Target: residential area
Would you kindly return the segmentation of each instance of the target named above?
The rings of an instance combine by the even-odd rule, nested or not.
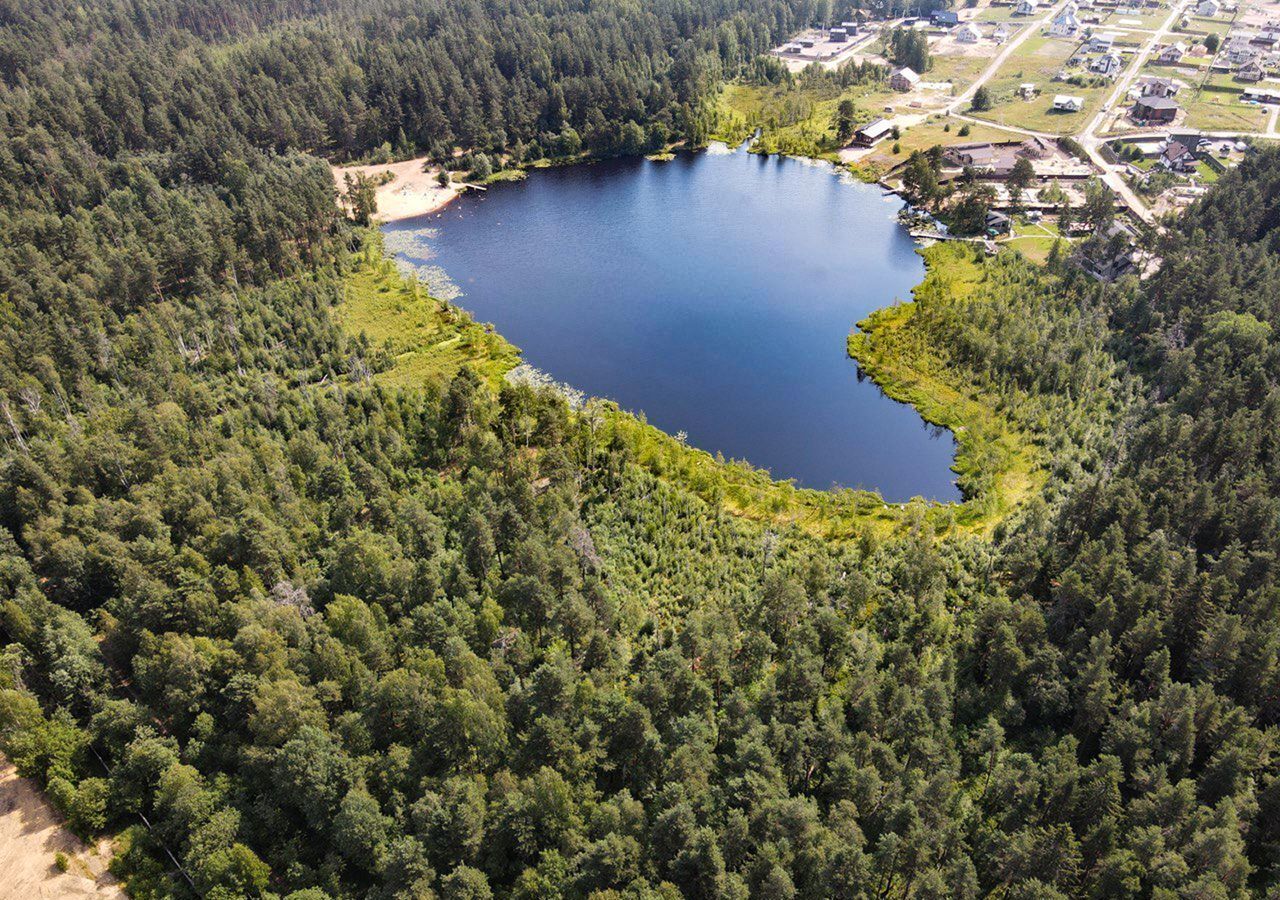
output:
[[[772,51],[794,73],[816,64],[833,71],[847,64],[885,66],[887,80],[855,91],[863,115],[835,152],[841,162],[913,200],[912,186],[922,178],[948,200],[912,207],[921,236],[955,239],[946,223],[953,206],[979,195],[990,221],[979,236],[995,252],[1006,243],[1042,258],[1058,240],[1081,245],[1103,239],[1109,248],[1162,227],[1161,220],[1187,206],[1261,142],[1280,138],[1280,0],[1058,0],[982,0],[972,7],[934,10],[889,21],[872,21],[858,13],[809,30]],[[1116,215],[1101,222],[1082,215],[1091,193],[1108,197]],[[1140,268],[1129,249],[1120,254],[1129,264],[1094,266],[1100,278]],[[921,174],[926,153],[930,173]]]

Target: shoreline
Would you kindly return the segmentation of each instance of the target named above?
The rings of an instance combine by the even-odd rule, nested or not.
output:
[[[341,196],[346,175],[360,175],[377,180],[390,175],[390,179],[376,187],[377,212],[373,218],[379,224],[393,223],[431,214],[444,208],[462,193],[462,187],[454,184],[442,186],[436,180],[441,168],[423,169],[427,156],[385,164],[351,166],[330,166],[335,186]]]

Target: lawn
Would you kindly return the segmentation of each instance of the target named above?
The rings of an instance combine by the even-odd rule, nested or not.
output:
[[[993,109],[972,115],[1001,124],[1060,134],[1069,134],[1078,131],[1098,109],[1110,87],[1080,87],[1052,80],[1074,54],[1079,42],[1075,40],[1036,36],[1027,40],[1004,64],[988,84],[993,100]],[[1053,96],[1059,93],[1081,96],[1086,103],[1080,113],[1059,113],[1052,110]],[[1042,92],[1032,100],[1024,100],[1016,93],[1019,85],[1026,82],[1036,83]]]
[[[1242,103],[1239,99],[1242,87],[1227,74],[1214,74],[1207,77],[1199,87],[1180,93],[1179,100],[1186,111],[1183,127],[1211,131],[1258,131],[1264,129],[1266,122],[1266,111],[1264,107]]]
[[[979,24],[1004,22],[1025,25],[1039,20],[1044,14],[1043,8],[1030,17],[1016,14],[1016,5],[989,7],[978,12],[971,21]]]
[[[1232,26],[1232,21],[1224,18],[1214,19],[1196,16],[1191,18],[1185,31],[1175,29],[1175,33],[1191,35],[1206,35],[1211,33],[1225,36],[1230,30]]]
[[[1055,223],[1032,223],[1018,220],[1010,237],[1001,242],[1001,246],[1014,248],[1030,261],[1043,265],[1046,261],[1053,246],[1062,237]]]
[[[1104,16],[1099,26],[1102,30],[1125,29],[1153,32],[1161,26],[1168,17],[1170,9],[1165,8],[1139,15],[1119,14],[1113,11]],[[1087,10],[1088,15],[1098,14],[1095,10]]]
[[[977,79],[978,75],[989,65],[998,51],[997,45],[991,44],[987,55],[967,54],[932,55],[932,66],[924,76],[926,80],[934,82],[949,81],[956,87],[955,93],[960,93]]]

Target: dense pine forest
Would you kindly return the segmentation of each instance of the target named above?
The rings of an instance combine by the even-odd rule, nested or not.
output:
[[[533,158],[574,137],[598,155],[701,138],[716,85],[781,33],[823,11],[800,2],[659,0],[655,3],[174,0],[9,0],[0,12],[0,749],[45,788],[79,833],[120,835],[115,868],[136,898],[606,898],[1277,897],[1280,886],[1280,151],[1253,154],[1165,236],[1157,276],[1104,288],[1056,259],[1046,271],[1012,257],[975,261],[977,285],[961,299],[941,290],[920,298],[919,335],[1030,424],[1049,457],[1046,488],[988,537],[937,536],[928,525],[834,541],[736,516],[640,463],[628,438],[548,390],[505,383],[466,365],[422,385],[386,386],[387,353],[342,326],[352,280],[378,266],[376,237],[339,217],[327,163],[389,152],[500,151]]]

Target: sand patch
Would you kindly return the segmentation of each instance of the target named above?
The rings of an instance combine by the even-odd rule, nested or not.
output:
[[[96,848],[88,847],[63,826],[61,819],[33,780],[19,776],[14,766],[0,755],[0,900],[58,900],[83,897],[128,900],[115,878],[107,872],[111,849],[105,840]],[[59,871],[55,855],[64,852],[69,862],[66,872]]]
[[[378,212],[376,218],[382,222],[394,222],[436,212],[461,193],[455,185],[442,186],[437,182],[438,166],[424,171],[425,159],[419,158],[395,163],[363,166],[331,167],[336,187],[341,194],[345,190],[344,179],[347,174],[362,174],[377,181],[390,175],[390,180],[378,186],[376,192]]]

